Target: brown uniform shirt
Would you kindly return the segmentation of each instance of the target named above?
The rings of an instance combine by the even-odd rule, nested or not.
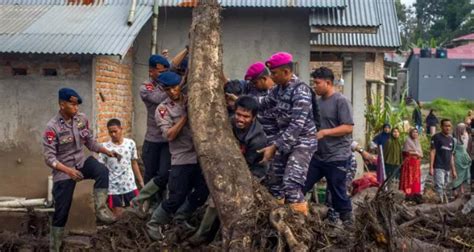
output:
[[[72,118],[72,125],[67,123],[59,112],[58,114],[47,123],[47,126],[43,136],[43,153],[46,164],[53,169],[53,181],[58,181],[70,179],[68,175],[58,170],[54,169],[55,165],[59,162],[71,168],[81,169],[86,158],[83,149],[84,144],[90,151],[98,152],[101,146],[95,141],[92,130],[90,129],[88,120],[84,114],[79,113]]]
[[[169,147],[171,155],[171,165],[197,164],[197,155],[195,151],[191,131],[189,125],[187,122],[178,135],[174,140],[169,142]],[[182,116],[187,114],[186,110],[186,106],[174,102],[168,98],[157,107],[155,115],[157,125],[158,125],[163,133],[163,137],[167,137],[166,136],[167,131],[179,121]]]
[[[140,87],[140,96],[146,107],[147,111],[147,128],[145,136],[145,140],[147,141],[156,143],[161,142],[167,142],[167,138],[164,138],[161,131],[157,125],[155,119],[155,112],[158,105],[168,98],[167,94],[164,91],[159,85],[155,85],[152,81],[148,81],[143,83]]]

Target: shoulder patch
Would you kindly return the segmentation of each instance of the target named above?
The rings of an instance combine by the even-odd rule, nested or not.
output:
[[[166,115],[167,111],[167,109],[165,107],[161,106],[158,108],[158,111],[160,115],[162,118]]]
[[[145,87],[147,91],[153,91],[154,89],[154,88],[153,84],[149,83],[148,83],[144,85],[146,86]]]
[[[56,137],[56,135],[54,131],[50,130],[51,131],[46,131],[45,134],[45,138],[48,144],[52,144],[54,140]]]

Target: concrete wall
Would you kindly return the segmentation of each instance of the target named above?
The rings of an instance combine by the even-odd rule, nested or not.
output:
[[[419,56],[413,55],[409,65],[407,66],[408,72],[407,74],[408,78],[408,92],[410,96],[417,100],[418,100],[419,90],[419,81],[418,83],[419,77],[419,72],[418,74],[419,68]]]
[[[419,58],[419,92],[418,97],[420,101],[431,101],[437,98],[443,98],[453,100],[465,99],[474,100],[474,69],[470,68],[463,72],[461,72],[461,63],[468,63],[473,64],[474,60],[448,59],[424,58]]]
[[[92,109],[91,57],[44,55],[0,54],[0,164],[0,196],[46,197],[47,176],[51,171],[43,162],[41,140],[47,122],[57,113],[58,109],[57,91],[62,87],[71,87],[77,90],[84,100],[80,110],[91,116]],[[57,70],[57,76],[43,76],[43,68],[53,68]],[[23,68],[27,70],[27,75],[16,76],[12,75],[13,68]]]
[[[226,8],[223,12],[222,33],[224,57],[224,69],[227,76],[233,79],[242,79],[248,66],[258,60],[264,60],[277,51],[287,51],[292,53],[298,65],[298,73],[303,80],[309,81],[310,39],[310,30],[308,20],[309,10],[293,8]],[[161,8],[160,13],[158,35],[158,52],[165,48],[169,49],[170,55],[174,55],[184,48],[188,41],[188,33],[191,22],[192,10],[185,8]],[[145,108],[137,93],[138,85],[147,78],[147,60],[150,50],[150,36],[151,26],[149,22],[142,30],[134,45],[135,62],[134,71],[135,111],[135,126],[134,135],[137,142],[142,144],[146,125],[146,115]]]

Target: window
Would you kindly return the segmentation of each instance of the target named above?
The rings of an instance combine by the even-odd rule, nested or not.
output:
[[[43,75],[46,76],[57,76],[58,74],[56,69],[52,68],[44,68],[43,71]]]
[[[442,77],[442,75],[436,75],[436,76],[437,79],[441,79]]]
[[[453,75],[449,75],[448,78],[450,79],[454,79],[454,76]]]
[[[431,76],[428,75],[423,75],[423,78],[427,79]]]
[[[27,75],[27,69],[25,68],[12,68],[12,75],[16,76],[17,75],[23,75],[23,76]]]
[[[461,79],[467,79],[467,76],[463,75],[462,74]]]

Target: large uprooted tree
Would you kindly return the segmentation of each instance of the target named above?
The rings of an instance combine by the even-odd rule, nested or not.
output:
[[[233,250],[247,250],[256,244],[254,233],[260,228],[258,221],[258,215],[262,215],[266,218],[272,214],[272,225],[285,237],[290,247],[304,249],[303,243],[298,243],[283,219],[289,209],[282,208],[270,214],[270,210],[276,208],[276,203],[259,183],[254,181],[231,130],[225,103],[222,78],[222,53],[220,19],[220,7],[217,0],[205,0],[199,2],[193,13],[193,21],[191,26],[190,61],[190,69],[188,74],[189,92],[189,116],[194,142],[201,166],[211,194],[217,208],[222,225],[223,247]]]

